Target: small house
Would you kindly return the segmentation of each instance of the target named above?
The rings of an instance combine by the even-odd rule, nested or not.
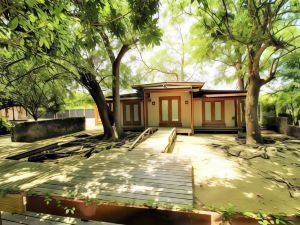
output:
[[[146,84],[134,85],[131,87],[137,91],[135,93],[125,94],[121,95],[121,120],[125,130],[129,130],[144,129],[148,127],[176,127],[178,133],[192,133],[196,130],[237,130],[242,128],[241,113],[241,102],[246,98],[246,91],[228,90],[211,90],[203,89],[205,82],[161,82]],[[108,97],[107,101],[110,107],[112,107],[112,97]]]

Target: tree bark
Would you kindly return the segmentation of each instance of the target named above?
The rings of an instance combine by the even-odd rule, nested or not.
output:
[[[13,121],[17,120],[15,118],[15,107],[12,107],[13,117]]]
[[[112,64],[112,68],[113,80],[112,84],[113,98],[113,113],[116,131],[118,135],[118,139],[124,135],[120,114],[121,109],[120,104],[120,69],[121,61],[126,52],[129,50],[129,45],[124,44],[121,49],[118,55]]]
[[[112,66],[112,81],[113,103],[113,114],[115,126],[118,138],[122,137],[123,135],[123,129],[120,116],[120,75],[119,77],[120,69],[121,59],[129,49],[129,45],[123,44],[123,45],[117,57],[115,57],[110,41],[107,35],[104,30],[100,29],[99,28],[99,33],[102,39],[107,53],[111,62]]]
[[[82,72],[80,74],[80,82],[86,87],[93,99],[97,107],[102,123],[104,131],[104,139],[113,138],[115,138],[115,136],[110,120],[108,112],[107,107],[106,101],[102,90],[94,75],[90,73],[86,73]]]
[[[259,73],[259,65],[260,57],[263,51],[262,48],[257,48],[255,49],[250,49],[248,53],[249,55],[248,69],[249,77],[249,82],[248,89],[246,97],[246,127],[247,131],[246,138],[246,143],[251,144],[264,143],[262,138],[258,121],[258,103],[260,88],[262,84]]]
[[[250,80],[246,98],[246,129],[247,127],[246,143],[249,144],[263,143],[263,142],[258,121],[258,110],[257,112],[258,105],[258,101],[260,89],[260,80],[258,80],[250,76]]]
[[[38,116],[34,114],[33,117],[33,118],[36,122],[38,120]]]

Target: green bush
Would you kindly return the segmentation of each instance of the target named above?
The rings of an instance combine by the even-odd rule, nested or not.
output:
[[[0,118],[0,135],[7,134],[9,134],[13,125],[5,118]]]

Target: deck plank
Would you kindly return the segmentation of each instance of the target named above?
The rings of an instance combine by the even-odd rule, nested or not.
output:
[[[135,205],[139,206],[152,201],[164,204],[188,206],[193,206],[192,167],[189,160],[180,159],[175,155],[160,152],[172,143],[170,139],[172,133],[170,129],[159,129],[157,135],[152,138],[152,141],[146,143],[152,136],[141,143],[132,151],[121,149],[106,150],[93,155],[89,158],[79,157],[59,160],[58,165],[53,162],[37,163],[20,161],[4,160],[0,160],[0,170],[4,172],[0,174],[0,189],[11,189],[24,193],[37,194],[42,195],[49,194],[53,196],[70,197],[70,193],[77,193],[76,198],[83,199],[98,200],[110,202],[130,202]],[[154,143],[161,143],[159,147]]]
[[[143,152],[145,151],[155,153],[161,153],[166,151],[168,147],[172,144],[173,140],[170,140],[171,136],[172,138],[172,134],[174,131],[176,136],[176,128],[159,128],[156,132],[144,141],[136,146],[134,149],[134,151],[138,151]]]

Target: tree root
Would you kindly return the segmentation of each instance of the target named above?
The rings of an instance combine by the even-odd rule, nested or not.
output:
[[[288,189],[290,197],[293,198],[294,198],[293,193],[292,195],[292,191],[298,191],[300,190],[300,186],[292,184],[288,179],[281,177],[267,176],[263,176],[265,175],[261,174],[265,179],[270,180],[274,182],[281,183],[286,185]],[[263,173],[266,173],[264,172],[260,171]]]
[[[259,147],[259,149],[265,151],[262,153],[258,154],[246,157],[247,156],[242,156],[242,150],[235,152],[237,153],[232,153],[229,149],[235,145],[222,145],[224,146],[217,144],[212,144],[213,147],[222,149],[227,155],[227,156],[231,156],[240,158],[246,160],[250,160],[256,158],[270,159],[270,156],[267,154],[266,147]]]

